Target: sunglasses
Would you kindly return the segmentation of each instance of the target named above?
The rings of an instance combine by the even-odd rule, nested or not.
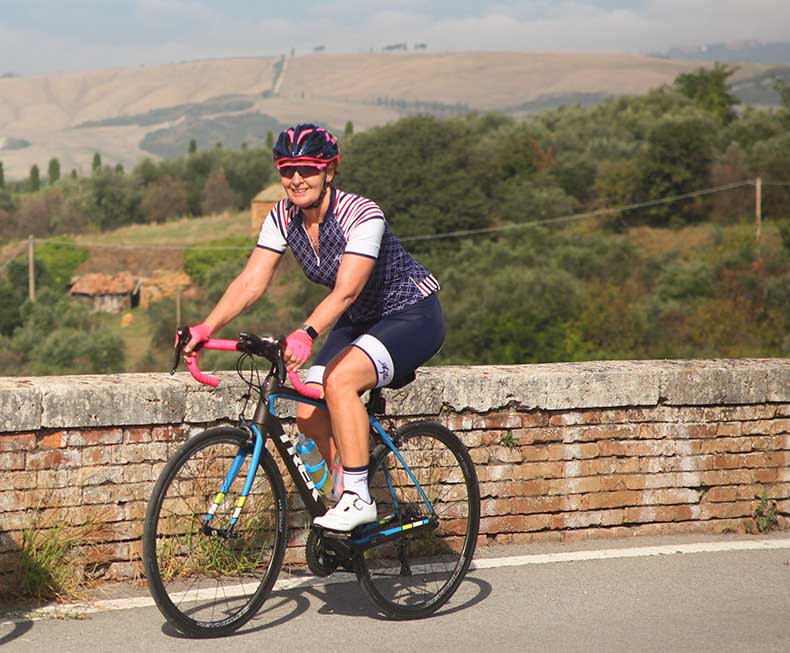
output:
[[[293,177],[296,172],[303,178],[306,178],[318,175],[322,171],[318,167],[305,165],[300,166],[285,166],[278,169],[281,176],[289,179]]]

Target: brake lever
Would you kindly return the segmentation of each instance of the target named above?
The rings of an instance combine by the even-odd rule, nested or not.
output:
[[[287,376],[287,370],[284,361],[284,355],[286,344],[286,339],[284,335],[276,338],[278,348],[277,365],[277,373],[280,384],[284,384]]]
[[[177,329],[174,347],[174,353],[171,366],[170,374],[173,375],[177,369],[179,361],[182,357],[184,346],[191,340],[191,335],[188,326],[182,326]]]

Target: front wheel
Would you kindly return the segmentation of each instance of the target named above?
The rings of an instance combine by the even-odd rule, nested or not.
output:
[[[434,509],[433,525],[409,530],[355,556],[355,572],[364,590],[383,613],[395,619],[410,619],[428,616],[448,601],[460,584],[472,560],[478,535],[480,515],[479,485],[473,463],[463,443],[448,429],[431,421],[408,424],[396,432],[393,439],[405,463],[412,471]],[[376,454],[371,464],[369,484],[371,495],[376,500],[379,518],[395,517],[394,523],[411,523],[431,515],[403,464],[390,449],[384,448]]]
[[[280,472],[268,451],[263,448],[252,487],[235,524],[231,528],[231,520],[250,465],[253,444],[248,433],[241,429],[225,427],[208,430],[189,439],[169,461],[162,471],[149,501],[144,524],[143,549],[145,571],[151,593],[157,605],[170,624],[183,634],[195,637],[221,636],[236,630],[253,616],[270,592],[282,565],[287,539],[286,496]],[[241,467],[224,498],[208,523],[206,518],[234,461]]]

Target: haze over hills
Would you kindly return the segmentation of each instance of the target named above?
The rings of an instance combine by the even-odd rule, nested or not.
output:
[[[782,65],[790,65],[790,42],[763,43],[757,40],[740,40],[731,42],[706,44],[693,48],[672,48],[664,52],[658,52],[655,56],[677,59],[729,63],[752,63]]]
[[[699,68],[701,62],[618,54],[509,53],[425,53],[317,54],[305,56],[208,60],[158,66],[92,71],[28,77],[0,78],[0,156],[8,179],[25,177],[35,162],[44,171],[50,158],[57,157],[65,174],[73,168],[85,174],[96,151],[101,153],[104,163],[132,166],[145,156],[170,157],[184,155],[191,137],[204,149],[221,141],[227,148],[264,141],[267,131],[300,121],[318,121],[340,132],[349,119],[357,132],[414,113],[452,114],[495,110],[517,115],[570,103],[592,104],[611,96],[643,93],[662,84],[670,84],[678,74]],[[751,102],[769,104],[772,79],[778,75],[790,80],[790,68],[744,64],[732,79],[743,90],[762,89]]]

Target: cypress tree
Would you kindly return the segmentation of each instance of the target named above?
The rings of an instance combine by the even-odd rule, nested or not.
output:
[[[59,161],[56,157],[49,160],[48,169],[48,183],[52,184],[56,182],[60,179],[61,174],[61,170]]]
[[[348,120],[345,126],[344,134],[347,138],[352,136],[354,131],[353,125],[353,121]]]
[[[0,161],[0,188],[4,188],[5,186],[4,172],[3,165],[2,161]]]
[[[31,192],[37,192],[40,188],[40,173],[37,164],[35,164],[30,168],[29,183],[29,188]]]
[[[271,149],[273,147],[274,143],[274,136],[272,131],[268,130],[266,137],[266,146]]]
[[[93,156],[92,167],[92,171],[94,175],[101,170],[102,164],[101,156],[97,151]]]
[[[188,152],[190,154],[194,154],[197,150],[197,144],[195,139],[191,139],[189,143]]]

